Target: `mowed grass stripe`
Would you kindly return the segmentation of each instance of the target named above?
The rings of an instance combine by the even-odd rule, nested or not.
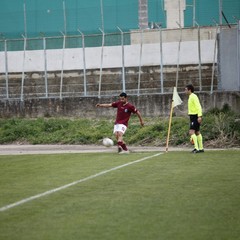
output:
[[[89,240],[95,239],[104,240],[130,240],[134,239],[143,240],[169,239],[186,240],[202,240],[239,239],[240,231],[239,227],[240,221],[240,214],[239,201],[240,191],[239,187],[240,181],[240,151],[231,151],[207,151],[203,154],[193,154],[186,152],[170,152],[140,163],[132,165],[121,170],[110,172],[98,178],[80,184],[13,209],[0,213],[0,239],[37,240],[47,239],[52,240],[76,240],[80,239]],[[60,186],[75,179],[80,179],[131,161],[149,156],[154,153],[144,153],[140,156],[136,153],[123,156],[108,154],[102,154],[74,155],[67,155],[59,162],[54,160],[50,170],[43,178],[52,178],[51,172],[60,164],[60,168],[54,176],[58,178],[56,186]],[[42,165],[49,165],[49,160],[36,163],[38,168]],[[37,192],[43,192],[41,187],[42,181],[38,185]],[[0,187],[0,196],[5,191]],[[19,196],[23,196],[23,192],[18,191]],[[24,168],[34,160],[28,161]],[[28,187],[32,187],[37,181],[33,185],[29,183]],[[32,170],[35,165],[30,165]],[[52,156],[45,157],[51,159]]]
[[[131,154],[127,156],[111,153],[84,153],[82,154],[62,154],[36,155],[0,156],[0,207],[13,203],[18,201],[47,191],[67,184],[75,181],[78,179],[82,179],[102,171],[116,167],[118,165],[124,164],[153,154],[154,153]]]
[[[108,173],[114,171],[128,166],[134,164],[156,157],[164,153],[158,153],[153,155],[136,160],[132,162],[129,162],[125,164],[117,166],[112,168],[87,177],[70,183],[50,190],[33,196],[26,198],[14,203],[10,204],[7,205],[0,208],[0,212],[3,212],[14,207],[16,207],[23,204],[34,200],[40,198],[54,193],[65,189],[71,187],[75,185],[92,179]]]

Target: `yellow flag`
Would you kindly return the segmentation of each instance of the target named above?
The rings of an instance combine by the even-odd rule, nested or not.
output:
[[[173,99],[173,107],[175,107],[181,104],[182,102],[182,101],[179,95],[178,95],[176,87],[174,87],[173,96],[172,101]]]

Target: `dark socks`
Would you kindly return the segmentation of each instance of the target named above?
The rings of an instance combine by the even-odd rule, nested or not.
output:
[[[118,146],[119,146],[125,151],[127,151],[128,150],[126,144],[121,141],[118,142]]]

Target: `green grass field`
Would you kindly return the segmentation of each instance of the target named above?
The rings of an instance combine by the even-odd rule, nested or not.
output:
[[[25,240],[31,239],[52,240],[90,239],[139,240],[153,239],[200,240],[227,240],[240,239],[240,150],[225,150],[223,151],[207,151],[203,154],[191,154],[187,152],[173,152],[165,153],[155,156],[157,152],[135,153],[128,155],[120,155],[113,153],[69,154],[0,156],[0,239]],[[18,203],[15,207],[5,207],[13,203]],[[58,188],[63,186],[67,187],[54,192]],[[37,199],[28,199],[35,195]],[[20,203],[19,201],[27,199],[28,201]],[[73,183],[72,187],[65,185]]]

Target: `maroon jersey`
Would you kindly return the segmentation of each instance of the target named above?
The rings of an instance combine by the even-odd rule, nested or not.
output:
[[[113,102],[112,105],[113,108],[117,108],[117,114],[115,122],[115,124],[125,124],[123,125],[128,126],[128,122],[131,115],[131,113],[136,113],[137,111],[137,110],[132,104],[128,103],[124,105],[124,103],[120,101],[116,101],[118,102]]]

